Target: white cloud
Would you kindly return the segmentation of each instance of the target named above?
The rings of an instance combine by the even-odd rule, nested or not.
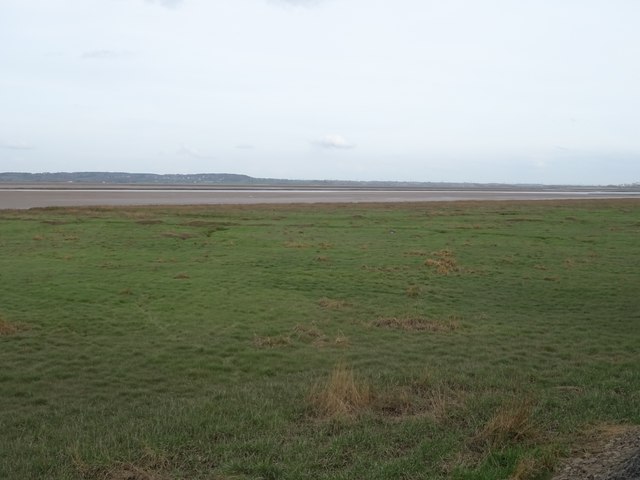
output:
[[[328,149],[350,149],[355,148],[355,145],[351,143],[346,139],[342,136],[337,134],[328,134],[318,140],[312,141],[312,143],[320,147]]]

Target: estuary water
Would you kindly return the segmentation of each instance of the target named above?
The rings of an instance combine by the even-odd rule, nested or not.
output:
[[[477,190],[346,189],[320,189],[306,188],[302,189],[250,188],[134,188],[103,187],[89,188],[44,188],[0,186],[0,209],[23,209],[56,206],[100,206],[157,205],[247,204],[326,203],[408,202],[449,201],[516,200],[549,200],[572,199],[617,198],[640,198],[640,191],[607,191],[591,190],[569,191]]]

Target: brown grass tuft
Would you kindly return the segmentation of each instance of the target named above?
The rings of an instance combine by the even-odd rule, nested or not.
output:
[[[406,288],[405,292],[406,296],[410,298],[416,298],[420,296],[421,292],[421,287],[418,285],[410,285]]]
[[[315,325],[302,325],[300,324],[293,327],[293,332],[299,339],[311,341],[314,340],[325,339],[325,334]]]
[[[351,305],[347,301],[338,299],[333,299],[324,297],[318,300],[318,304],[321,308],[335,310],[340,310]]]
[[[254,335],[253,341],[253,345],[258,348],[269,348],[286,347],[292,344],[291,336],[287,335],[262,336]]]
[[[450,417],[452,409],[459,407],[463,402],[462,393],[442,385],[425,385],[418,382],[411,385],[392,388],[376,396],[374,408],[383,415],[391,417],[422,416],[427,416],[439,423]]]
[[[137,463],[123,462],[119,462],[109,466],[92,466],[85,463],[77,452],[72,453],[72,462],[80,477],[89,480],[169,480],[170,477],[164,473],[170,469],[170,462],[166,457],[147,448]]]
[[[107,480],[164,480],[168,478],[160,473],[130,464],[124,464],[104,472],[102,476],[96,478]]]
[[[535,458],[531,456],[525,456],[519,460],[515,467],[514,471],[509,478],[509,480],[529,480],[537,477],[541,469],[545,467],[540,461]]]
[[[460,326],[460,322],[458,318],[454,316],[450,316],[445,319],[433,319],[422,317],[394,317],[380,318],[371,322],[372,326],[381,328],[394,329],[406,331],[419,331],[442,332],[447,332],[457,330]]]
[[[16,334],[26,329],[25,325],[20,325],[12,323],[0,317],[0,336],[7,336]]]
[[[308,243],[304,242],[292,241],[288,241],[284,243],[284,247],[287,248],[301,249],[310,248],[312,245]]]
[[[426,259],[425,265],[433,268],[439,275],[447,275],[451,273],[459,271],[460,269],[457,264],[453,251],[446,249],[431,253],[434,258]]]
[[[174,276],[174,279],[189,279],[190,277],[188,273],[184,272],[180,272]]]
[[[520,443],[530,439],[534,436],[535,428],[532,420],[533,404],[530,399],[515,398],[507,402],[500,408],[494,414],[475,437],[473,443],[477,446],[500,447],[504,446],[510,443]]]
[[[334,345],[340,347],[345,347],[349,346],[349,339],[343,333],[340,333],[335,337],[334,341]]]
[[[315,384],[307,398],[317,416],[324,418],[334,418],[355,416],[367,409],[371,404],[373,398],[369,384],[356,380],[352,369],[348,368],[343,364],[337,364],[326,382]]]

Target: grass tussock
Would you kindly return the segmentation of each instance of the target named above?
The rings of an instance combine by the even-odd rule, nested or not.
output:
[[[289,335],[285,335],[263,336],[254,335],[253,341],[253,345],[258,348],[274,348],[290,346],[292,344],[292,340]]]
[[[188,273],[184,272],[180,272],[174,276],[174,279],[189,279],[190,277],[190,275]]]
[[[461,325],[458,317],[452,315],[444,319],[435,319],[423,317],[415,317],[411,316],[399,317],[387,317],[374,320],[371,325],[379,328],[392,329],[406,331],[450,332],[459,329]]]
[[[460,271],[457,261],[452,250],[445,249],[431,253],[433,258],[430,258],[425,261],[425,265],[430,267],[436,271],[439,275],[447,275]]]
[[[516,443],[521,443],[532,439],[535,435],[535,426],[532,420],[534,405],[532,401],[528,398],[517,398],[510,400],[497,410],[484,426],[477,434],[473,440],[473,444],[478,447],[500,448],[509,444]]]
[[[341,363],[336,365],[326,381],[315,385],[308,396],[308,401],[317,416],[323,418],[336,418],[357,416],[371,406],[373,398],[370,386],[365,382],[356,380],[353,370]]]

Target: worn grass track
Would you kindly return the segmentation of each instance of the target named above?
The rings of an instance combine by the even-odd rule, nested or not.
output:
[[[418,204],[153,207],[130,208],[54,208],[0,213],[0,479],[227,479],[546,478],[582,431],[602,425],[640,424],[640,201],[605,201],[440,203]]]

